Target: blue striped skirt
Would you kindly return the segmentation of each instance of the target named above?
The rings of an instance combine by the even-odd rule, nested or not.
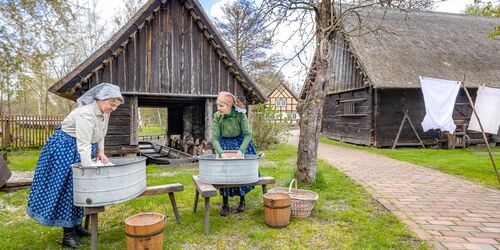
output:
[[[241,135],[236,137],[222,137],[218,140],[223,150],[238,150],[242,143],[245,136]],[[241,186],[243,187],[227,188],[222,188],[218,190],[222,196],[243,196],[252,190],[255,186]],[[244,154],[256,154],[256,150],[254,145],[251,140]]]
[[[42,225],[51,226],[73,227],[73,226],[82,224],[83,208],[74,206],[73,203],[73,182],[71,165],[80,161],[80,156],[78,152],[75,138],[68,135],[58,128],[54,134],[48,139],[41,152],[35,171],[30,193],[27,210],[27,214]],[[94,155],[97,147],[95,143],[92,146],[92,154]]]

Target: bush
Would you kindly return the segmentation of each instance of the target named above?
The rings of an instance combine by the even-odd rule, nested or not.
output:
[[[251,106],[250,123],[251,128],[252,132],[253,141],[255,145],[259,150],[263,150],[267,149],[272,145],[277,144],[286,139],[287,133],[285,128],[284,130],[284,124],[278,123],[274,119],[278,113],[274,107],[270,105],[259,104]]]

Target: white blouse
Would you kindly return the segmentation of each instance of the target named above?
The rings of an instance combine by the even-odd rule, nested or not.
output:
[[[85,166],[90,165],[92,161],[91,156],[91,143],[98,143],[98,148],[99,152],[104,152],[104,141],[107,131],[109,119],[109,114],[103,113],[100,109],[95,101],[88,104],[77,108],[70,113],[63,121],[61,127],[62,131],[75,138],[77,142],[77,148],[81,158],[81,163]]]

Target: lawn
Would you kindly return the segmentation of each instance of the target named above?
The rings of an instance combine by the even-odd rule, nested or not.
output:
[[[494,189],[500,189],[500,184],[499,184],[490,159],[485,148],[469,147],[471,148],[450,150],[444,149],[431,149],[411,148],[383,149],[353,145],[332,140],[325,138],[321,138],[321,142],[337,146],[347,147],[379,154],[387,156],[391,158],[431,168],[447,173],[459,176]],[[496,147],[493,154],[497,168],[500,168],[500,148]]]
[[[203,235],[203,207],[201,198],[196,215],[192,213],[194,191],[191,176],[198,173],[196,164],[177,166],[148,166],[147,185],[155,185],[178,182],[184,185],[185,191],[175,194],[182,221],[181,225],[176,223],[167,196],[142,197],[123,203],[107,207],[105,212],[99,215],[99,244],[102,249],[125,249],[124,219],[137,213],[150,211],[168,214],[164,235],[164,247],[170,249],[352,249],[430,249],[427,245],[416,237],[411,231],[393,215],[384,209],[360,186],[354,183],[345,175],[323,161],[319,161],[317,181],[314,185],[299,185],[299,188],[311,189],[320,195],[310,218],[292,219],[288,227],[281,229],[272,229],[265,225],[263,219],[262,193],[259,186],[247,196],[247,210],[243,213],[234,212],[238,202],[237,198],[230,199],[231,213],[228,217],[217,216],[223,199],[219,197],[212,199],[210,229],[210,236]],[[0,235],[6,240],[0,241],[0,249],[58,249],[62,233],[60,228],[41,226],[27,216],[25,212],[29,191],[25,189],[14,193],[0,193]],[[283,144],[272,150],[266,151],[266,157],[260,162],[260,169],[263,176],[274,176],[278,182],[275,186],[287,186],[294,175],[297,148]],[[90,241],[86,238],[86,248],[90,248]],[[34,162],[24,164],[34,166]]]
[[[7,163],[10,170],[23,171],[32,171],[35,169],[38,158],[40,153],[40,149],[22,149],[24,150],[19,150],[11,151],[7,152]]]
[[[156,135],[161,135],[166,134],[166,128],[158,127],[160,126],[149,126],[151,127],[145,126],[140,127],[139,136]]]

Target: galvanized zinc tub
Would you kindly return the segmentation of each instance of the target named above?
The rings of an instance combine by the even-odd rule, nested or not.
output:
[[[91,166],[83,167],[79,164],[72,165],[73,175],[73,191],[74,205],[81,207],[93,207],[104,206],[123,202],[136,197],[143,193],[146,187],[146,157],[113,157],[108,160],[115,165],[111,166]]]
[[[258,155],[253,155],[245,154],[245,159],[217,159],[215,154],[208,155],[202,155],[198,157],[199,163],[199,180],[202,182],[212,184],[238,184],[253,183],[258,181],[258,162],[261,157]]]

